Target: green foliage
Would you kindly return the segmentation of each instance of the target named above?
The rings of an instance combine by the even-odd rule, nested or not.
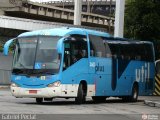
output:
[[[125,20],[125,29],[124,31],[125,37],[137,39],[146,40],[160,40],[160,1],[158,0],[127,0],[126,3]]]

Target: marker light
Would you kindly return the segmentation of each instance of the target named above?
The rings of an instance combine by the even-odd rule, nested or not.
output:
[[[48,83],[48,87],[58,87],[62,84],[61,83],[60,81],[56,81],[56,82],[49,84]]]

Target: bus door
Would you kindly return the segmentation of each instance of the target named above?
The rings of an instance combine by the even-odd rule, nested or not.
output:
[[[112,62],[111,58],[106,58],[105,45],[103,42],[103,39],[101,37],[93,35],[89,35],[90,41],[90,52],[89,67],[90,65],[89,69],[89,73],[93,75],[91,75],[91,80],[93,80],[95,87],[95,96],[105,96],[107,95],[108,83],[112,82],[111,81],[111,62]]]

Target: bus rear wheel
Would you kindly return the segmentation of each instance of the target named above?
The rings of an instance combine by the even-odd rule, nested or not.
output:
[[[136,84],[134,84],[132,89],[132,93],[131,96],[128,96],[122,97],[122,100],[126,102],[136,102],[138,98],[138,92],[139,94],[138,85]]]
[[[76,104],[81,104],[85,102],[86,100],[86,96],[85,92],[83,88],[84,87],[82,83],[81,82],[78,88],[77,98],[76,96],[75,100]]]
[[[42,104],[43,102],[43,98],[36,98],[36,102],[39,104]]]
[[[134,84],[133,88],[132,89],[132,95],[130,97],[130,101],[132,102],[136,102],[138,98],[138,93],[139,93],[138,89],[138,85]]]

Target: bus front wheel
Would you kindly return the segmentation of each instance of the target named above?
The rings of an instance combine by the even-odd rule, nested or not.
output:
[[[36,102],[39,104],[41,104],[43,102],[43,98],[36,98]]]
[[[132,94],[129,96],[122,97],[122,100],[126,102],[136,102],[138,98],[138,94],[139,92],[138,85],[136,84],[134,84],[132,90]]]
[[[84,87],[82,83],[81,82],[78,88],[77,98],[76,96],[75,100],[76,104],[81,104],[85,102],[86,98],[85,92],[83,88]]]

